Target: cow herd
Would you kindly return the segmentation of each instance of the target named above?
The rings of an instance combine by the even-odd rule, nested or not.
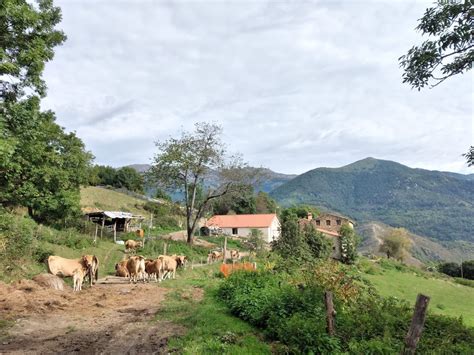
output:
[[[116,276],[123,277],[128,277],[130,282],[134,282],[135,283],[139,281],[146,282],[153,281],[160,282],[168,278],[175,278],[177,268],[186,266],[188,258],[183,255],[174,255],[170,256],[166,255],[161,255],[155,259],[147,259],[140,255],[133,255],[127,259],[123,260],[115,265]]]
[[[145,282],[155,281],[160,282],[168,278],[175,279],[177,269],[186,265],[188,258],[184,255],[161,255],[154,259],[146,258],[140,255],[132,255],[127,258],[115,264],[115,275],[119,277],[128,278],[130,283]],[[91,287],[98,279],[99,259],[94,255],[85,255],[77,259],[68,259],[58,256],[50,256],[48,259],[48,269],[51,274],[62,277],[72,277],[74,291],[81,291],[83,282],[88,279]],[[225,254],[221,251],[214,250],[208,254],[207,262],[210,264],[226,258],[234,261],[239,260],[241,256],[238,249],[227,250]],[[143,245],[139,242],[128,240],[125,244],[125,252],[135,251]]]

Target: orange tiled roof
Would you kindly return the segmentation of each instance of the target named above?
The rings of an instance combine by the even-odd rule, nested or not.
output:
[[[216,215],[210,218],[206,223],[207,227],[234,228],[258,228],[269,227],[272,223],[273,219],[276,218],[276,214],[243,214],[239,215]]]

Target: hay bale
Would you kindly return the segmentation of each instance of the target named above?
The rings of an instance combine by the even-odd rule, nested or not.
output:
[[[43,287],[48,288],[54,289],[62,291],[66,288],[66,286],[63,280],[57,276],[50,274],[43,273],[37,275],[33,277],[33,281],[34,281],[39,285]]]

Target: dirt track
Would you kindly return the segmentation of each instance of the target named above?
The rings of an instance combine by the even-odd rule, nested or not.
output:
[[[151,322],[166,294],[167,290],[154,284],[98,284],[79,293],[73,293],[72,290],[60,291],[42,288],[32,281],[23,281],[14,285],[6,285],[0,282],[0,318],[15,321],[13,327],[8,330],[8,337],[0,341],[0,354],[53,353],[106,354],[166,353],[168,337],[184,333],[183,328],[166,321]]]

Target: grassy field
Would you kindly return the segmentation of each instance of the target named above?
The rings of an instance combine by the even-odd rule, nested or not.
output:
[[[418,292],[431,297],[429,309],[433,313],[457,317],[462,316],[464,323],[469,326],[474,327],[474,288],[458,284],[449,278],[439,277],[435,274],[426,273],[406,268],[399,270],[389,265],[384,267],[376,266],[364,275],[378,290],[384,296],[392,296],[406,300],[414,305]]]
[[[171,338],[169,344],[169,352],[176,351],[181,354],[271,354],[272,352],[269,344],[264,341],[258,330],[247,323],[231,315],[226,306],[219,301],[215,295],[218,286],[222,280],[217,273],[218,265],[209,266],[205,266],[181,271],[176,280],[166,280],[160,285],[171,289],[163,306],[156,316],[157,320],[168,320],[183,326],[188,330],[184,335]]]
[[[104,210],[108,210],[117,211],[117,210],[129,212],[136,214],[146,215],[150,214],[143,209],[145,201],[123,193],[100,187],[89,186],[81,188],[81,207],[96,208]]]

